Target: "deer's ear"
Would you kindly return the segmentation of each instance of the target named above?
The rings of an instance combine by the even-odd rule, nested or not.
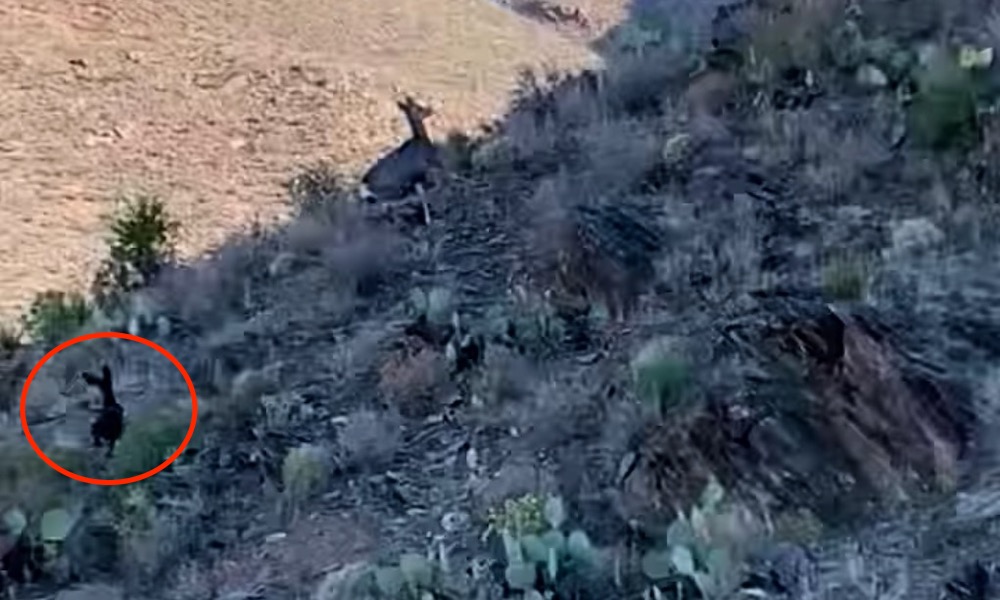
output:
[[[106,365],[104,365],[102,369],[103,378],[106,382],[110,383],[112,377],[110,368]]]

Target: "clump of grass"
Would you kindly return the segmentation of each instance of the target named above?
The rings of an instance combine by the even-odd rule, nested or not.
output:
[[[825,295],[831,299],[845,301],[857,301],[863,298],[867,288],[867,281],[868,269],[866,263],[858,258],[848,257],[838,257],[831,260],[825,267],[822,274],[822,288]]]
[[[33,340],[49,344],[58,344],[75,334],[90,318],[92,310],[88,302],[79,294],[50,290],[37,295],[23,318],[24,327]]]
[[[977,110],[977,88],[973,74],[960,66],[950,53],[940,50],[933,55],[925,68],[917,74],[917,91],[909,108],[909,129],[917,143],[933,150],[967,149],[978,141],[979,129]]]
[[[312,496],[326,487],[329,477],[329,461],[327,453],[321,447],[310,444],[305,444],[290,450],[285,456],[282,466],[282,479],[287,506],[293,509]]]
[[[305,169],[287,182],[286,187],[293,206],[300,215],[320,216],[335,203],[349,194],[341,176],[332,164],[322,161]]]
[[[125,198],[111,218],[111,233],[108,240],[109,257],[103,261],[92,286],[95,298],[100,306],[119,301],[122,295],[150,284],[153,278],[174,258],[180,223],[170,217],[162,200],[152,196],[140,195],[131,199]]]
[[[687,362],[682,353],[677,351],[672,341],[665,339],[658,339],[652,341],[642,348],[632,363],[633,378],[640,399],[661,416],[665,416],[666,412],[680,404],[684,399],[690,379],[690,370]]]
[[[394,411],[379,412],[363,408],[349,416],[347,426],[337,437],[344,451],[346,467],[374,469],[390,461],[395,454],[401,439],[399,414]]]
[[[8,357],[22,345],[23,329],[9,323],[0,323],[0,358]]]

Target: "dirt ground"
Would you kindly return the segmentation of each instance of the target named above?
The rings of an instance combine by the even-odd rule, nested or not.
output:
[[[161,195],[184,225],[182,255],[192,258],[258,217],[266,221],[282,216],[286,207],[282,184],[300,165],[325,158],[354,170],[405,136],[405,126],[390,100],[400,93],[413,93],[438,109],[431,133],[442,137],[451,128],[471,129],[479,120],[501,114],[519,66],[545,64],[565,69],[597,63],[580,36],[568,36],[484,0],[438,0],[431,5],[425,0],[369,0],[360,3],[331,0],[246,0],[236,3],[209,3],[186,0],[132,0],[128,2],[69,0],[25,0],[0,6],[0,224],[0,319],[18,315],[36,292],[46,289],[85,289],[103,248],[103,222],[117,193],[146,191]],[[612,24],[623,0],[587,0],[579,4],[590,18],[593,37]]]

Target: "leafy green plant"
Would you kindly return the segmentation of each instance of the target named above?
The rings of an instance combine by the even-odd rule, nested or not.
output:
[[[505,576],[508,586],[529,596],[534,596],[544,593],[543,597],[550,597],[557,591],[565,576],[574,573],[587,573],[600,564],[600,556],[598,551],[591,543],[586,533],[578,529],[566,534],[562,529],[566,516],[562,499],[553,495],[546,500],[543,510],[544,518],[550,529],[542,533],[519,534],[509,529],[501,530],[506,559]],[[535,588],[541,582],[544,592]]]
[[[119,300],[121,295],[148,285],[166,264],[174,258],[180,224],[169,216],[163,201],[155,197],[140,195],[133,199],[125,199],[111,219],[111,234],[108,240],[109,256],[101,265],[93,285],[94,296],[101,307]]]
[[[87,322],[91,315],[91,308],[85,299],[79,294],[50,290],[37,295],[23,318],[24,327],[32,339],[48,344],[60,343],[73,335]]]
[[[681,513],[668,529],[665,537],[657,546],[646,551],[641,558],[641,568],[644,575],[656,586],[678,575],[692,579],[706,600],[723,597],[735,590],[739,583],[739,566],[745,558],[749,542],[756,533],[752,518],[736,504],[728,505],[723,503],[725,491],[713,477],[706,488],[698,505],[691,508],[688,515]]]

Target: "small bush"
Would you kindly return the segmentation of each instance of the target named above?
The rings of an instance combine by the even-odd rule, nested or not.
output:
[[[0,358],[7,357],[20,347],[22,343],[22,329],[12,324],[4,323],[0,323]]]
[[[822,287],[824,292],[830,299],[848,301],[854,301],[862,299],[866,290],[867,278],[867,266],[862,260],[851,258],[837,258],[830,262],[823,271]]]
[[[348,195],[348,191],[341,177],[333,166],[326,162],[320,162],[315,165],[307,168],[286,183],[286,187],[293,206],[299,215],[320,216],[335,203]]]
[[[689,381],[689,370],[686,360],[678,353],[674,351],[666,340],[654,340],[643,348],[632,363],[633,377],[640,399],[663,417],[668,410],[682,403]]]
[[[345,455],[345,467],[375,469],[393,459],[401,438],[399,415],[394,412],[378,412],[371,410],[360,410],[349,416],[347,426],[340,434],[338,438]]]
[[[966,149],[975,144],[979,135],[979,127],[976,102],[977,95],[975,79],[969,71],[961,68],[947,52],[939,51],[917,78],[917,92],[909,109],[909,129],[918,144],[934,150]]]
[[[33,340],[49,344],[58,344],[75,334],[87,321],[91,315],[91,307],[81,295],[56,291],[47,291],[37,295],[23,319],[25,328]]]
[[[837,20],[843,13],[844,2],[840,0],[807,0],[791,5],[790,11],[759,9],[753,18],[751,47],[758,62],[765,63],[777,71],[791,67],[817,69],[829,58],[830,36]]]
[[[422,347],[413,351],[406,349],[398,351],[381,366],[379,372],[379,391],[393,402],[404,416],[422,415],[427,411],[438,393],[447,382],[448,378],[447,363],[445,357],[439,352],[427,347]]]
[[[20,505],[31,514],[66,505],[70,501],[73,490],[72,481],[54,470],[46,468],[39,458],[30,447],[22,442],[17,444],[6,444],[0,447],[0,455],[4,456],[0,464],[0,507]],[[86,463],[86,456],[79,451],[57,448],[46,449],[46,454],[66,469],[80,473]]]
[[[329,478],[329,463],[326,453],[322,448],[309,444],[305,444],[290,450],[286,455],[282,465],[282,478],[286,499],[289,504],[293,508],[319,491],[325,488]]]
[[[145,415],[141,419],[127,420],[122,437],[116,446],[114,457],[115,470],[123,477],[138,475],[158,466],[178,448],[185,437],[189,422],[189,416],[171,409]]]
[[[119,300],[121,295],[150,284],[152,280],[161,270],[164,265],[173,260],[180,224],[169,216],[162,200],[151,196],[141,195],[132,200],[127,199],[111,218],[111,234],[108,242],[110,255],[101,265],[93,285],[94,296],[101,307]]]

